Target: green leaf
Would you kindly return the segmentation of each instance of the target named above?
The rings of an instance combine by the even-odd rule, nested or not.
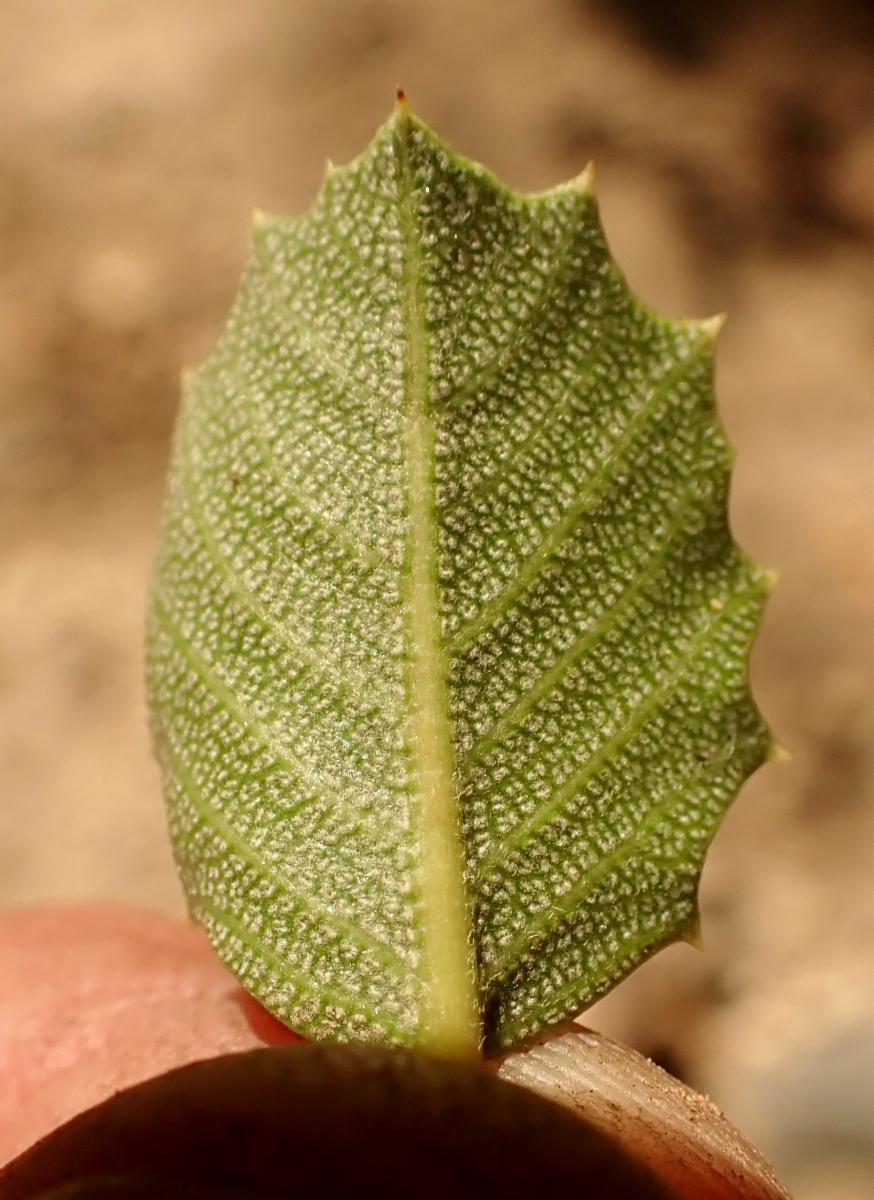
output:
[[[401,103],[368,150],[347,167],[331,170],[311,211],[297,219],[259,217],[243,289],[215,352],[185,386],[149,619],[149,691],[175,849],[192,912],[239,979],[288,1024],[314,1038],[407,1042],[450,1056],[510,1046],[579,1011],[661,945],[695,931],[697,879],[708,843],[739,783],[765,758],[770,740],[747,691],[746,658],[769,580],[735,548],[725,518],[730,456],[711,406],[714,323],[659,320],[632,297],[605,244],[588,175],[540,195],[520,196],[450,150]]]

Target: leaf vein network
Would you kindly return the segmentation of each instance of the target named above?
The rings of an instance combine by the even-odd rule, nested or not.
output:
[[[540,330],[548,302],[553,299],[561,284],[568,283],[572,252],[585,210],[580,205],[577,222],[569,221],[549,269],[542,274],[537,297],[527,310],[522,325],[521,336],[512,339],[486,362],[474,370],[443,403],[449,407],[459,407],[469,398],[496,382],[509,371]],[[500,282],[495,278],[509,259],[512,246],[507,246],[496,267],[492,267],[490,287]],[[533,203],[529,201],[526,207],[531,208]]]
[[[556,927],[569,917],[582,899],[589,892],[638,848],[675,803],[716,773],[724,764],[718,760],[698,769],[646,812],[635,829],[619,841],[604,857],[594,864],[564,893],[554,897],[551,904],[522,928],[496,959],[490,976],[497,979],[513,962],[523,948],[533,956],[537,944],[552,933]]]
[[[373,1020],[374,1010],[362,1003],[361,998],[320,981],[317,987],[301,973],[294,971],[287,959],[281,958],[253,931],[237,919],[223,907],[199,893],[194,900],[197,908],[211,916],[237,938],[261,960],[267,962],[280,979],[293,981],[296,988],[305,995],[359,1012],[369,1020]],[[386,1014],[382,1011],[380,1015],[383,1020]]]
[[[719,612],[712,614],[701,629],[691,637],[685,651],[677,656],[678,665],[643,701],[630,710],[628,717],[579,770],[570,776],[553,795],[526,818],[498,845],[482,859],[476,870],[479,878],[488,878],[499,857],[506,862],[507,856],[531,841],[568,801],[574,798],[592,777],[616,751],[628,745],[645,726],[649,718],[661,702],[669,696],[707,643],[708,636],[739,607],[750,600],[749,587],[736,593]]]
[[[507,480],[518,467],[531,447],[543,435],[543,431],[550,428],[562,414],[567,412],[580,393],[569,386],[562,390],[543,413],[538,415],[527,435],[518,443],[512,446],[512,457],[494,459],[491,470],[484,472],[481,479],[471,490],[471,496],[481,500],[486,500],[493,496],[502,483]],[[573,383],[582,384],[590,382],[602,353],[600,346],[575,367]],[[564,381],[570,385],[571,379],[564,377]]]
[[[183,792],[195,810],[234,851],[239,857],[257,872],[270,879],[302,907],[324,925],[349,938],[363,951],[372,953],[400,979],[407,967],[391,946],[367,931],[360,923],[328,910],[311,894],[303,891],[292,883],[287,874],[263,857],[206,796],[196,781],[191,769],[168,736],[163,743]]]
[[[287,473],[281,469],[278,459],[249,390],[244,388],[242,392],[243,410],[265,466],[272,477],[280,493],[287,500],[303,509],[336,544],[368,571],[387,561],[385,555],[376,547],[366,542],[363,537],[358,540],[349,537],[345,529],[332,519],[301,490],[293,485]]]
[[[297,802],[295,809],[317,802],[326,805],[329,801],[347,817],[353,813],[343,796],[335,791],[331,794],[324,790],[324,779],[308,765],[304,767],[301,761],[294,761],[279,747],[277,735],[239,700],[201,653],[186,639],[173,621],[167,608],[158,596],[152,604],[161,625],[175,649],[187,662],[210,690],[213,697],[235,721],[251,733],[257,742],[269,752],[275,764],[307,786],[310,792],[308,797]]]
[[[356,705],[362,707],[362,693],[373,683],[372,679],[356,678],[349,673],[348,666],[340,667],[335,658],[331,660],[331,672],[327,672],[325,654],[317,654],[299,639],[294,637],[288,624],[272,618],[260,599],[236,569],[221,545],[220,541],[198,499],[196,488],[187,469],[182,474],[183,489],[196,527],[201,535],[214,563],[222,574],[232,592],[248,612],[259,620],[278,645],[297,659],[300,665],[347,697]]]
[[[522,695],[486,730],[477,739],[461,760],[460,769],[468,771],[513,730],[519,726],[534,705],[557,686],[572,667],[597,641],[602,640],[618,625],[627,611],[654,581],[668,558],[694,499],[697,477],[693,475],[693,480],[685,489],[674,511],[665,535],[658,544],[645,569],[634,577],[620,595],[584,633],[540,675]]]
[[[449,643],[449,651],[456,656],[486,631],[494,626],[531,587],[559,548],[572,532],[580,519],[603,494],[623,457],[667,393],[699,359],[691,353],[662,380],[639,410],[632,418],[601,464],[593,473],[589,482],[559,520],[546,532],[539,545],[521,564],[513,582],[485,604],[481,612],[458,631]]]

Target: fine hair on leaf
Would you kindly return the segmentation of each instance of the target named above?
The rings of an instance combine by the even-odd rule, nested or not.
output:
[[[148,679],[155,745],[161,763],[174,848],[192,913],[241,982],[288,1025],[315,1039],[404,1043],[457,1059],[511,1048],[581,1011],[659,947],[697,932],[697,880],[708,844],[739,785],[767,756],[771,739],[749,694],[746,662],[770,579],[735,546],[726,517],[731,458],[711,396],[716,322],[662,320],[633,297],[606,246],[589,173],[544,193],[520,195],[453,151],[401,101],[370,147],[347,167],[331,168],[312,209],[296,219],[259,214],[242,289],[216,349],[184,385],[149,611]]]

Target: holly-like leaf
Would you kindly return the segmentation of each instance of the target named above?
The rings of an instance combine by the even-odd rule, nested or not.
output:
[[[149,690],[175,848],[192,912],[241,981],[289,1025],[315,1038],[401,1042],[456,1056],[515,1044],[582,1009],[659,946],[694,931],[701,859],[733,793],[765,756],[770,740],[747,691],[746,659],[768,581],[733,545],[725,511],[731,458],[711,406],[714,322],[660,320],[634,299],[607,251],[588,174],[541,195],[520,196],[453,152],[401,102],[368,150],[348,167],[331,170],[311,211],[297,219],[259,217],[244,285],[218,347],[184,389],[149,620]]]

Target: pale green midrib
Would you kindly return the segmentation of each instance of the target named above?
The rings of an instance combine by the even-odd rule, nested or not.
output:
[[[447,649],[453,657],[458,656],[484,632],[500,620],[535,582],[584,514],[591,509],[609,485],[616,469],[672,385],[682,380],[683,375],[700,360],[699,356],[706,347],[704,342],[695,353],[691,353],[664,378],[634,416],[630,419],[626,428],[609,451],[584,488],[558,521],[546,532],[537,548],[521,564],[513,582],[484,605],[479,615],[455,633]]]
[[[606,875],[635,852],[674,803],[689,793],[723,768],[725,764],[718,760],[696,771],[649,809],[635,829],[594,865],[564,893],[552,899],[548,907],[524,927],[506,947],[502,946],[500,956],[496,958],[484,983],[491,988],[509,968],[515,968],[519,954],[522,950],[536,958],[538,945],[552,934],[555,930],[579,905],[580,900],[602,882]]]
[[[631,710],[629,716],[595,752],[580,770],[572,774],[554,793],[547,802],[541,805],[496,846],[475,868],[478,881],[486,878],[497,861],[505,861],[512,852],[519,849],[543,828],[568,800],[572,799],[610,757],[619,749],[627,745],[644,726],[652,713],[674,690],[706,644],[708,636],[729,616],[740,607],[758,598],[759,590],[756,580],[749,580],[723,603],[722,610],[710,613],[707,622],[689,640],[683,652],[676,656],[677,665],[647,697],[643,702]]]
[[[470,911],[461,838],[447,682],[448,663],[442,644],[438,603],[437,536],[434,476],[434,432],[430,404],[430,375],[420,246],[421,242],[414,181],[409,156],[410,117],[399,106],[391,131],[397,163],[398,210],[403,242],[404,273],[402,299],[406,321],[405,424],[404,445],[408,498],[407,563],[407,627],[409,651],[409,742],[413,774],[422,964],[422,1044],[426,1050],[445,1057],[472,1058],[479,1055],[481,1039]]]
[[[487,731],[481,734],[459,762],[459,771],[465,774],[523,721],[526,715],[541,698],[550,693],[597,640],[601,640],[617,626],[627,611],[657,577],[672,550],[695,495],[696,486],[700,481],[700,476],[694,473],[677,500],[673,515],[663,535],[655,545],[644,568],[631,579],[620,595],[582,635],[571,644],[492,725]]]
[[[228,819],[219,811],[202,790],[179,750],[174,746],[169,733],[165,730],[161,739],[161,746],[171,769],[171,774],[194,809],[219,837],[226,841],[236,854],[262,877],[271,880],[318,921],[345,936],[363,952],[372,954],[384,966],[401,980],[408,974],[409,967],[391,946],[377,938],[356,922],[324,907],[320,901],[296,887],[285,872],[268,863],[246,840]]]

